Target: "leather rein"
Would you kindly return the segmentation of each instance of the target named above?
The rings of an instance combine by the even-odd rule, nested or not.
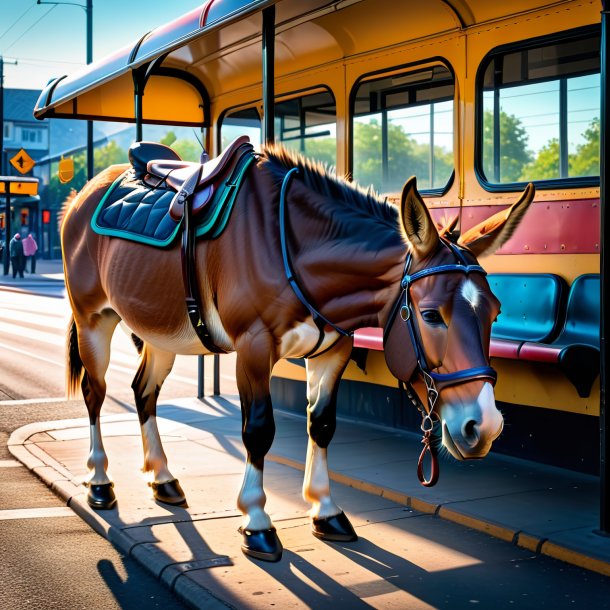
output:
[[[436,373],[428,366],[419,333],[410,295],[410,288],[413,283],[425,277],[446,273],[478,273],[486,275],[485,270],[479,264],[469,264],[461,248],[442,237],[440,242],[455,255],[456,263],[442,265],[426,268],[411,274],[412,254],[407,255],[401,286],[401,290],[384,329],[384,339],[388,332],[395,315],[399,314],[407,326],[417,360],[417,366],[426,386],[428,406],[424,405],[410,385],[408,380],[400,380],[405,385],[406,393],[422,415],[423,448],[418,461],[417,473],[420,483],[426,487],[432,486],[438,481],[439,471],[437,449],[431,439],[435,421],[439,421],[439,416],[435,409],[440,391],[445,388],[479,379],[487,379],[495,386],[498,373],[490,366],[482,366],[465,369],[451,373]],[[353,337],[353,331],[348,331],[331,322],[317,309],[305,295],[296,278],[289,255],[286,231],[286,196],[291,179],[298,172],[298,168],[293,168],[284,175],[280,193],[279,218],[280,241],[284,268],[287,279],[296,296],[309,312],[319,331],[319,338],[314,348],[303,357],[308,358],[313,356],[323,342],[327,325],[343,336]],[[430,455],[431,463],[430,477],[425,477],[423,464],[426,454]]]

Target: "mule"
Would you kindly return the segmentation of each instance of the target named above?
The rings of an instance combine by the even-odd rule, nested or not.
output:
[[[385,350],[390,368],[406,381],[418,374],[427,378],[432,410],[442,429],[442,442],[456,459],[483,458],[502,429],[503,419],[494,402],[495,374],[489,365],[490,330],[500,308],[476,259],[497,249],[511,236],[535,195],[531,184],[515,205],[468,231],[454,245],[437,229],[412,179],[406,181],[398,208],[340,178],[324,168],[282,148],[267,147],[246,174],[226,230],[216,239],[195,244],[197,279],[205,320],[213,343],[225,352],[236,351],[236,376],[242,411],[242,436],[247,455],[243,483],[236,502],[243,515],[243,552],[266,561],[278,561],[283,548],[264,505],[263,464],[272,443],[275,429],[269,386],[272,368],[279,358],[306,357],[308,439],[303,495],[312,506],[310,513],[313,535],[326,540],[350,541],[358,538],[346,515],[331,496],[326,452],[335,431],[337,388],[352,352],[352,330],[364,327],[385,327]],[[95,509],[111,509],[116,501],[100,430],[100,412],[106,393],[105,374],[109,364],[111,336],[121,320],[142,340],[139,367],[132,384],[143,439],[144,471],[152,471],[155,500],[174,505],[185,504],[185,494],[168,466],[156,422],[157,395],[178,354],[208,354],[193,329],[185,308],[180,245],[161,249],[95,233],[89,223],[98,203],[125,166],[112,166],[90,181],[68,206],[61,230],[66,286],[73,314],[68,333],[67,387],[71,396],[81,387],[90,422],[88,502]]]

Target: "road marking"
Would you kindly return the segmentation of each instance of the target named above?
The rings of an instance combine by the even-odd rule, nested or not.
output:
[[[37,404],[60,403],[70,402],[72,401],[64,397],[59,397],[55,398],[36,398],[28,399],[8,400],[0,401],[0,406],[15,406]]]
[[[11,459],[7,460],[0,460],[0,468],[8,468],[21,467],[22,465],[19,461],[15,460],[9,460]]]
[[[0,521],[11,520],[41,518],[76,517],[76,514],[68,507],[61,506],[59,507],[36,508],[22,509],[14,509],[0,510]]]

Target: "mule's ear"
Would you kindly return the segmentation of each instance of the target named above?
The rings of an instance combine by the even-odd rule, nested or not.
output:
[[[415,177],[411,177],[404,185],[401,198],[401,220],[407,237],[415,252],[419,258],[424,258],[436,250],[439,240],[439,235],[435,225],[425,204],[417,190]]]
[[[497,213],[464,233],[460,238],[458,243],[470,249],[477,258],[483,256],[490,255],[503,245],[512,235],[522,220],[535,195],[535,186],[530,182],[517,202],[508,209]]]

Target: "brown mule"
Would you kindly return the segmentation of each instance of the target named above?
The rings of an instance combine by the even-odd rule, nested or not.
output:
[[[502,428],[502,418],[495,406],[488,358],[490,327],[500,308],[474,258],[492,252],[509,238],[534,196],[531,186],[514,206],[461,238],[461,247],[450,246],[440,237],[412,179],[405,184],[400,210],[281,148],[270,147],[246,175],[226,230],[215,240],[196,243],[196,267],[205,320],[216,347],[237,353],[237,379],[243,418],[242,436],[247,453],[245,475],[237,503],[243,514],[243,552],[258,559],[279,560],[283,549],[264,505],[263,466],[275,432],[269,386],[272,367],[279,358],[307,356],[308,445],[303,494],[310,503],[314,535],[329,540],[351,540],[357,537],[348,519],[331,498],[326,451],[335,431],[335,407],[338,383],[351,355],[351,331],[365,326],[386,326],[386,350],[389,361],[402,363],[401,377],[420,372],[412,341],[439,385],[435,412],[441,423],[444,444],[457,459],[484,457]],[[206,353],[186,314],[179,244],[164,250],[95,233],[90,227],[91,216],[108,187],[126,167],[112,166],[87,184],[67,210],[61,231],[66,283],[73,314],[69,337],[68,388],[73,394],[80,383],[90,418],[91,434],[89,501],[94,508],[110,508],[115,502],[100,430],[100,412],[105,395],[105,375],[110,359],[110,340],[121,319],[143,342],[140,364],[133,385],[143,438],[145,470],[153,471],[155,498],[177,505],[186,501],[179,484],[169,470],[155,421],[157,395],[178,354]],[[398,298],[408,299],[408,309],[415,326],[409,335],[400,317],[391,318]],[[289,282],[281,250],[286,249],[295,278]],[[420,271],[441,266],[448,269],[422,276]],[[279,222],[280,190],[286,218]],[[289,185],[286,174],[294,167],[298,168]],[[460,265],[473,267],[467,273]]]

